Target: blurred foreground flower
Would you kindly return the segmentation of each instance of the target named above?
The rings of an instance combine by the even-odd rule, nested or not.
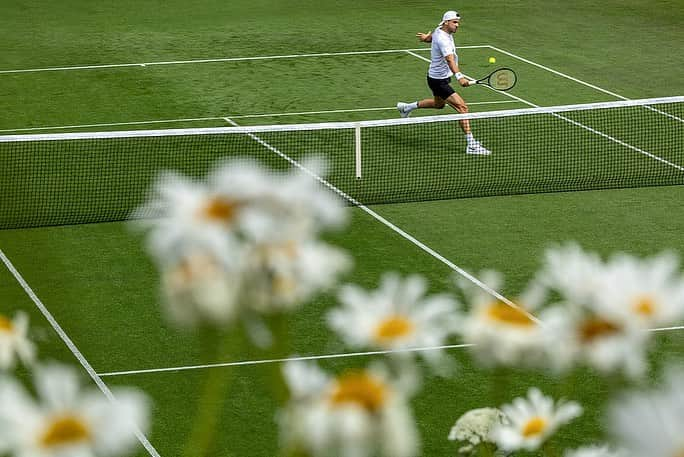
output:
[[[602,290],[605,273],[605,266],[598,254],[583,250],[577,243],[566,243],[546,250],[542,267],[537,273],[535,281],[544,287],[559,294],[564,302],[577,306],[581,306],[594,301],[597,294]]]
[[[538,321],[532,314],[542,301],[539,292],[534,283],[520,294],[520,300],[513,306],[498,300],[472,282],[459,276],[456,281],[462,292],[469,307],[469,311],[463,322],[462,334],[465,342],[475,344],[470,348],[478,362],[486,366],[535,366],[541,364],[544,353],[543,333]],[[500,273],[488,269],[480,274],[483,282],[493,289],[498,290],[504,284]]]
[[[569,369],[578,363],[585,363],[604,375],[622,371],[627,375],[634,378],[641,376],[646,370],[646,361],[647,343],[650,335],[638,326],[627,310],[620,308],[598,310],[593,306],[575,307],[568,304],[547,309],[541,316],[546,326],[549,357],[549,363],[556,369],[561,371]]]
[[[207,250],[217,256],[233,260],[236,249],[243,243],[262,243],[283,242],[293,238],[301,240],[313,237],[325,228],[341,226],[346,217],[341,200],[325,189],[314,179],[301,171],[287,172],[268,171],[256,163],[241,160],[222,163],[209,174],[206,184],[172,173],[163,174],[156,183],[148,202],[134,212],[132,217],[141,218],[151,216],[155,218],[142,221],[142,225],[150,230],[149,244],[152,254],[163,262],[183,257],[200,249]],[[322,165],[315,162],[304,164],[318,173],[322,173]]]
[[[681,457],[684,453],[684,371],[680,369],[676,371],[671,369],[667,372],[665,386],[660,390],[645,392],[632,392],[623,396],[613,404],[610,413],[610,421],[612,432],[618,439],[618,443],[627,453],[628,457]]]
[[[245,311],[249,313],[263,313],[287,311],[309,300],[317,293],[335,284],[338,275],[348,268],[350,261],[344,252],[317,240],[319,234],[324,228],[341,226],[347,216],[340,199],[325,189],[312,177],[300,171],[288,172],[269,171],[254,162],[234,161],[222,164],[210,173],[206,183],[194,181],[175,174],[166,174],[159,179],[148,202],[134,213],[133,217],[157,217],[140,223],[149,230],[148,244],[163,273],[163,292],[169,313],[176,323],[189,326],[205,323],[212,325],[229,325]],[[316,173],[323,172],[320,163],[310,162],[304,165]]]
[[[122,455],[134,449],[137,440],[135,434],[137,429],[146,430],[148,422],[148,401],[141,392],[131,389],[118,389],[113,392],[117,400],[114,404],[104,397],[103,392],[92,390],[81,392],[78,378],[75,371],[68,367],[56,364],[37,368],[34,374],[34,380],[39,399],[35,400],[17,380],[7,377],[0,378],[0,447],[12,456],[21,457],[97,457]]]
[[[425,296],[427,287],[425,279],[416,275],[410,276],[403,280],[396,274],[384,274],[378,290],[366,291],[355,285],[345,285],[339,295],[342,306],[328,313],[328,322],[350,347],[363,349],[400,351],[412,348],[443,346],[450,336],[456,334],[460,326],[460,315],[456,301],[447,295],[439,295]],[[437,372],[449,366],[442,350],[421,351],[421,355]],[[392,357],[413,358],[415,353],[407,352],[390,353]]]
[[[491,438],[500,448],[508,451],[525,450],[533,451],[538,449],[559,427],[569,422],[582,414],[582,408],[578,403],[572,402],[554,404],[554,399],[545,396],[536,388],[531,388],[528,392],[527,398],[520,397],[515,399],[512,404],[508,404],[501,407],[508,420],[507,424],[496,425],[491,432]]]
[[[599,306],[609,308],[617,306],[630,311],[635,324],[644,329],[660,326],[679,325],[684,317],[684,277],[679,269],[679,260],[676,255],[669,253],[664,253],[654,257],[641,259],[625,254],[619,254],[612,257],[606,265],[604,288],[598,296]]]
[[[241,272],[232,265],[226,263],[220,258],[208,253],[197,251],[181,259],[176,265],[168,265],[162,275],[162,287],[165,297],[166,309],[173,321],[182,326],[193,326],[203,322],[211,322],[221,324],[231,321],[237,313]]]
[[[327,244],[313,240],[301,240],[291,239],[281,243],[264,243],[253,246],[247,256],[247,265],[243,274],[246,279],[243,289],[244,301],[250,309],[262,313],[288,311],[307,302],[318,293],[326,290],[336,284],[338,276],[351,266],[350,258],[341,250]]]
[[[35,356],[35,350],[34,346],[27,337],[28,329],[28,316],[23,312],[17,312],[15,316],[12,320],[0,313],[0,370],[7,370],[13,368],[15,361],[16,356],[26,365],[31,364]]]
[[[634,378],[644,374],[647,366],[646,355],[651,334],[647,330],[653,325],[677,325],[684,316],[684,279],[679,271],[679,260],[668,253],[647,260],[620,253],[605,263],[595,254],[584,251],[577,245],[569,244],[547,250],[544,264],[537,276],[540,285],[560,297],[558,302],[547,308],[539,315],[545,326],[549,364],[558,370],[566,370],[578,363],[585,363],[606,374],[622,371]]]
[[[302,452],[312,457],[327,456],[366,457],[374,456],[393,457],[411,457],[419,454],[417,432],[405,393],[388,379],[386,374],[380,369],[373,369],[349,372],[333,379],[312,363],[290,362],[284,366],[285,377],[291,393],[291,400],[279,414],[281,433],[284,448],[294,455]]]
[[[467,412],[460,417],[450,431],[448,438],[449,440],[461,442],[463,444],[458,451],[461,454],[469,454],[475,451],[479,445],[486,443],[493,443],[490,437],[491,430],[496,426],[505,424],[508,422],[503,412],[495,408],[479,408]]]

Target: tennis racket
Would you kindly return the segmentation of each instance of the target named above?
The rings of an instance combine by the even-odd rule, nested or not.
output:
[[[517,81],[517,77],[514,71],[509,68],[500,68],[495,70],[484,78],[474,81],[470,81],[470,84],[479,84],[488,86],[499,91],[507,91],[514,87]]]

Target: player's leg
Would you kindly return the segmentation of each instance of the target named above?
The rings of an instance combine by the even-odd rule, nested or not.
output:
[[[436,97],[421,100],[416,102],[417,104],[417,108],[443,109],[446,105],[446,101],[441,97],[435,96]]]
[[[444,108],[447,99],[454,91],[449,85],[449,79],[435,79],[428,76],[427,79],[427,83],[433,94],[433,98],[424,99],[410,103],[401,102],[397,103],[397,109],[402,117],[408,117],[413,110],[421,108],[436,109],[440,109]]]
[[[436,96],[434,97],[421,100],[411,103],[407,103],[401,102],[397,103],[397,109],[402,117],[408,117],[413,110],[426,108],[427,109],[443,109],[446,105],[446,101],[440,97]]]
[[[467,144],[466,153],[470,154],[485,155],[491,154],[491,151],[483,147],[473,136],[471,129],[469,120],[463,119],[458,122],[466,137]],[[446,100],[446,102],[462,115],[469,112],[467,104],[460,95],[454,92]]]
[[[464,114],[469,112],[468,107],[464,99],[458,94],[454,91],[445,101],[452,107],[460,114]],[[471,132],[469,120],[466,119],[459,121],[459,124],[465,135],[469,135]]]

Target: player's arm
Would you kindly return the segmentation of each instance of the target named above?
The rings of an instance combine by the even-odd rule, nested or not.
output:
[[[447,64],[451,70],[461,86],[466,87],[469,85],[469,81],[460,71],[455,59],[455,54],[450,54],[445,57]]]
[[[424,33],[419,32],[416,35],[421,42],[431,42],[432,40],[432,32]]]

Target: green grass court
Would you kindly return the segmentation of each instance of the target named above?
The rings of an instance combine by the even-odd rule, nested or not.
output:
[[[46,133],[229,126],[226,117],[241,125],[355,121],[396,118],[395,103],[427,97],[425,48],[413,35],[434,28],[445,9],[459,9],[464,20],[455,37],[462,71],[478,78],[492,69],[487,57],[516,70],[519,80],[510,97],[478,86],[461,91],[473,112],[684,95],[684,71],[675,53],[684,46],[683,1],[536,2],[524,0],[501,4],[369,0],[365,2],[251,0],[183,2],[127,1],[101,4],[72,0],[63,3],[10,1],[0,39],[6,44],[0,65],[0,134]],[[277,456],[277,431],[266,379],[278,363],[189,369],[202,365],[285,357],[344,353],[343,344],[328,333],[323,316],[336,303],[333,295],[322,297],[292,317],[288,331],[291,346],[286,353],[258,353],[237,345],[229,360],[205,360],[197,334],[178,332],[167,323],[158,304],[158,273],[143,249],[142,237],[120,222],[0,230],[0,249],[107,385],[132,385],[144,389],[154,401],[152,430],[147,437],[162,457],[181,455],[206,370],[224,370],[233,380],[214,456]],[[663,186],[411,202],[411,188],[402,190],[404,203],[372,205],[371,209],[452,263],[476,275],[485,267],[500,270],[506,277],[505,297],[514,297],[539,265],[545,247],[571,239],[605,255],[621,251],[647,256],[670,250],[684,256],[684,186]],[[605,438],[602,411],[615,387],[593,373],[581,370],[562,380],[531,372],[491,371],[476,367],[464,349],[450,349],[460,366],[453,379],[429,378],[413,404],[425,456],[455,455],[455,446],[446,439],[454,420],[467,409],[504,404],[536,384],[548,394],[570,398],[585,405],[585,414],[558,433],[559,446],[575,447]],[[344,231],[328,237],[353,255],[355,267],[345,280],[373,288],[384,271],[426,275],[433,292],[453,291],[452,268],[358,208],[349,208],[351,222]],[[415,178],[425,196],[437,191],[464,166],[460,142],[445,160],[442,143],[428,144],[424,159],[411,153],[412,139],[386,141],[398,152],[370,160],[367,178],[398,160],[419,168],[415,174],[389,179],[380,186],[386,191]],[[0,312],[27,311],[41,358],[79,364],[11,272],[0,267]],[[682,123],[655,113],[641,113],[642,130],[633,131],[631,123],[603,125],[609,134],[684,166]],[[63,155],[48,163],[29,156],[21,169],[0,169],[0,206],[11,209],[22,196],[12,178],[40,166],[48,177],[74,169],[84,156]],[[684,360],[684,330],[658,331],[652,366]],[[518,175],[510,175],[508,185],[553,172],[532,154],[520,160]],[[624,167],[662,167],[670,173],[660,184],[681,184],[681,172],[636,154],[623,163]],[[46,192],[35,196],[34,207],[61,215],[60,194]],[[514,130],[482,126],[491,143],[505,145],[519,140]],[[323,360],[320,365],[333,370],[367,363],[367,355]],[[675,147],[659,149],[652,136],[640,137],[638,131],[666,131]],[[579,149],[602,145],[584,132],[571,137]],[[617,171],[585,160],[576,163],[606,177]],[[298,158],[311,148],[282,143],[277,148]],[[201,175],[182,156],[165,163]],[[324,156],[343,155],[329,142],[316,142]],[[346,191],[360,184],[347,177],[331,181]],[[106,155],[86,173],[106,173]],[[88,205],[86,185],[69,189]],[[146,189],[131,163],[131,184]],[[508,162],[493,155],[495,169],[505,170]],[[446,110],[417,112],[420,116],[451,114]],[[185,369],[125,374],[119,372],[175,368]],[[560,121],[549,127],[563,133],[569,129]],[[681,104],[669,114],[683,117]],[[498,174],[480,175],[485,182]]]

